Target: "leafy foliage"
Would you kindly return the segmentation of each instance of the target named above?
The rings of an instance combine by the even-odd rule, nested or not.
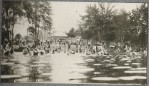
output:
[[[75,37],[76,36],[75,29],[73,28],[67,33],[65,34],[69,37]]]
[[[21,34],[16,34],[15,36],[15,40],[20,40],[22,38]]]
[[[126,43],[130,43],[131,46],[141,46],[141,48],[145,48],[147,45],[147,26],[148,20],[147,22],[148,16],[147,10],[148,12],[147,5],[145,4],[143,4],[139,7],[131,12],[126,12],[125,10],[121,10],[119,13],[118,11],[113,9],[114,7],[113,5],[105,3],[99,3],[97,6],[97,4],[90,6],[92,5],[87,6],[86,15],[82,16],[82,20],[80,24],[78,29],[80,32],[81,37],[85,39],[94,41],[99,42],[104,42],[108,44],[111,42],[119,43],[123,44]]]
[[[7,42],[11,42],[12,39],[13,41],[13,32],[14,26],[19,19],[23,17],[27,18],[30,24],[32,24],[32,26],[31,27],[34,28],[35,33],[33,33],[33,29],[29,28],[30,32],[32,32],[32,34],[36,37],[38,37],[39,31],[39,29],[43,29],[47,31],[50,31],[51,29],[52,24],[51,13],[52,15],[51,10],[51,6],[49,2],[47,1],[25,1],[22,0],[18,1],[3,1],[2,16],[2,21],[3,19],[2,26],[2,44],[3,46],[5,42],[3,41],[8,40]]]

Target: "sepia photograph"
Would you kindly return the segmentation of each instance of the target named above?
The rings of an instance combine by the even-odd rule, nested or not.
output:
[[[6,1],[2,0],[2,14],[1,45],[1,50],[0,67],[1,65],[0,73],[1,71],[0,79],[1,83],[49,83],[82,84],[99,84],[110,85],[114,84],[119,85],[121,84],[126,85],[147,85],[147,57],[148,25],[148,3],[129,3],[95,2],[89,2],[49,1],[38,1],[30,0],[22,1],[24,0],[16,1]]]

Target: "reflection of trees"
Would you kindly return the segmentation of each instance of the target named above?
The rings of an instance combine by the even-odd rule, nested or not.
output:
[[[39,61],[39,57],[38,56],[35,56],[31,57],[31,58],[29,62],[27,63],[32,64],[35,62]]]
[[[39,74],[39,72],[38,67],[29,67],[29,80],[34,81],[32,82],[36,82],[38,78]],[[39,60],[39,58],[37,57],[31,57],[30,61],[27,63],[30,65],[34,65],[33,62],[35,62]]]
[[[51,66],[48,66],[44,67],[33,67],[29,68],[29,74],[30,72],[29,76],[29,80],[31,80],[33,82],[38,82],[39,79],[42,79],[44,81],[51,81],[50,75],[42,75],[43,72],[43,74],[46,73],[50,73],[51,71]]]
[[[50,64],[49,66],[48,64],[44,67],[40,68],[40,70],[44,73],[50,73],[52,69],[50,68],[52,68]]]
[[[2,65],[1,68],[1,75],[12,75],[13,73],[12,67],[7,65]]]
[[[29,77],[30,80],[34,82],[36,82],[38,80],[39,72],[38,67],[31,67],[30,71],[28,72],[30,72]]]
[[[125,73],[126,70],[131,71],[131,69],[127,69],[123,68],[119,69],[115,69],[112,67],[125,66],[125,63],[129,64],[129,66],[133,68],[137,68],[132,66],[134,65],[130,64],[132,63],[136,63],[138,59],[133,60],[131,61],[133,62],[129,63],[127,61],[129,60],[125,61],[121,59],[124,58],[122,55],[118,57],[113,57],[109,58],[108,56],[99,56],[95,58],[94,57],[95,61],[93,62],[87,62],[86,64],[88,68],[94,68],[94,71],[92,71],[84,73],[84,75],[88,77],[89,78],[83,79],[81,79],[81,82],[84,83],[122,83],[120,84],[125,83],[130,83],[145,84],[146,82],[145,78],[144,80],[140,78],[141,79],[135,80],[136,79],[128,81],[126,80],[115,80],[117,81],[107,80],[104,81],[100,80],[92,80],[92,78],[97,77],[108,77],[106,78],[111,77],[116,78],[126,76],[128,76],[129,79],[129,76],[146,76],[146,74],[140,73],[141,74],[133,73]],[[139,59],[141,60],[139,61],[142,61],[142,63],[141,67],[145,67],[146,64],[144,60]],[[87,59],[93,59],[92,57],[88,57]],[[143,65],[143,60],[144,62],[144,63]],[[123,58],[118,58],[121,57]],[[93,65],[96,64],[98,65]],[[118,66],[113,66],[116,65]],[[146,58],[145,56],[144,58]]]
[[[46,81],[51,81],[50,76],[51,75],[42,75],[43,72],[43,74],[46,73],[50,73],[51,71],[51,65],[47,64],[46,63],[48,61],[44,61],[46,62],[44,63],[40,63],[40,58],[38,57],[32,57],[29,62],[28,62],[31,67],[29,67],[28,71],[29,69],[29,80],[31,80],[33,82],[38,82],[39,80]],[[44,65],[46,66],[41,66]]]
[[[13,71],[11,66],[6,65],[2,65],[1,68],[1,75],[13,75]],[[5,83],[10,82],[8,83],[12,82],[13,84],[14,80],[15,79],[1,79],[1,82]]]

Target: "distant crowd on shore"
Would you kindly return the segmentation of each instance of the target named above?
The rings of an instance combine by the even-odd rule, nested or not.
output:
[[[66,55],[78,53],[83,53],[87,55],[95,54],[100,55],[108,55],[112,53],[113,53],[117,54],[122,52],[125,53],[130,53],[132,54],[132,52],[138,52],[138,51],[144,53],[147,57],[147,48],[144,50],[140,50],[140,51],[136,49],[132,49],[132,47],[127,44],[121,45],[119,42],[118,44],[114,43],[109,44],[109,46],[108,46],[104,43],[97,43],[93,45],[89,42],[82,40],[72,40],[74,41],[67,39],[63,40],[59,39],[58,40],[54,39],[49,39],[51,40],[41,41],[36,42],[34,41],[32,42],[20,41],[17,45],[14,41],[13,50],[12,50],[11,46],[10,48],[10,43],[6,44],[5,49],[3,47],[3,52],[6,56],[7,55],[13,51],[14,50],[16,52],[21,52],[19,51],[23,52],[24,56],[26,54],[35,55],[39,55],[39,54],[41,55],[49,53],[54,54],[54,53],[58,53],[62,52],[68,54]],[[136,53],[133,53],[134,54]]]

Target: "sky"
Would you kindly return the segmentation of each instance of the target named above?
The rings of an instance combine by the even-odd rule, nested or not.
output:
[[[95,2],[51,2],[52,10],[52,16],[51,16],[53,21],[54,35],[58,35],[63,36],[65,35],[65,32],[67,32],[72,28],[73,28],[77,29],[79,22],[81,19],[80,15],[84,15],[86,14],[85,12],[87,5],[88,5],[92,4],[91,5],[95,4]],[[111,4],[115,5],[114,9],[119,9],[117,10],[124,9],[127,11],[127,12],[133,10],[131,9],[135,9],[138,6],[140,6],[140,3],[113,3]],[[21,20],[23,21],[19,23],[21,24],[16,24],[15,27],[14,34],[21,33],[23,36],[27,34],[26,29],[28,27],[28,23],[26,19],[23,19],[25,20]],[[21,28],[23,29],[20,29]]]

